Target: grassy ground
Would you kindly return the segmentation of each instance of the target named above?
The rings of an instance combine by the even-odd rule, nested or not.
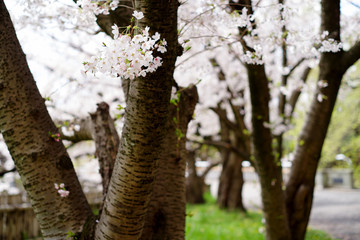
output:
[[[224,210],[221,210],[216,206],[215,201],[208,193],[206,196],[206,204],[198,205],[187,205],[186,232],[186,240],[260,240],[264,240],[264,226],[262,222],[262,216],[261,212],[250,212],[246,214],[238,212],[228,212]],[[333,240],[327,234],[321,231],[309,229],[305,240]]]

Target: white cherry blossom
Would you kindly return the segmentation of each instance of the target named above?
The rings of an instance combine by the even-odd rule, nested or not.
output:
[[[161,53],[165,53],[167,43],[165,39],[160,40],[160,35],[157,31],[153,36],[149,36],[150,27],[147,27],[139,34],[132,36],[128,33],[120,34],[119,29],[115,24],[112,28],[112,32],[114,36],[114,39],[108,43],[103,43],[103,47],[99,52],[97,56],[92,56],[88,61],[84,62],[85,73],[90,72],[95,75],[98,72],[114,77],[118,77],[126,79],[133,79],[136,77],[145,77],[147,73],[156,71],[157,68],[162,65],[161,57],[153,55],[155,49]],[[134,16],[141,17],[141,12],[134,11]]]
[[[142,12],[134,11],[133,16],[138,20],[142,19],[144,16]]]
[[[102,14],[106,15],[109,14],[109,10],[114,10],[118,7],[119,1],[117,0],[112,0],[114,1],[109,0],[105,1],[83,0],[78,0],[77,3],[77,5],[81,7],[82,11],[87,14],[87,13],[91,13],[97,15]]]

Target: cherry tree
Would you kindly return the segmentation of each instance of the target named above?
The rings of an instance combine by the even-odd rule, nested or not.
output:
[[[255,165],[260,178],[267,239],[303,239],[309,218],[313,194],[315,174],[320,157],[322,147],[341,80],[347,69],[359,59],[359,37],[356,32],[348,33],[354,27],[343,24],[351,18],[343,14],[342,27],[340,27],[340,1],[305,2],[289,1],[245,1],[213,2],[201,1],[198,12],[194,11],[195,17],[188,22],[198,20],[198,24],[194,29],[192,38],[202,38],[202,50],[192,53],[193,57],[211,49],[220,66],[224,60],[220,47],[227,45],[230,59],[243,62],[243,74],[237,74],[238,82],[247,79],[250,96],[251,114],[251,123],[250,127]],[[319,77],[313,90],[314,98],[295,151],[290,178],[285,187],[281,172],[281,161],[283,154],[283,136],[289,126],[300,93],[307,90],[304,84],[309,76],[310,68],[316,67],[319,63]],[[215,94],[213,105],[219,103],[227,91],[223,91],[222,98]],[[211,18],[227,19],[221,27],[216,26],[217,21]],[[217,82],[212,91],[219,91],[224,87]],[[316,30],[313,25],[321,22],[321,30]],[[235,18],[225,17],[230,11]],[[223,26],[238,26],[231,30]],[[225,59],[224,70],[230,64]],[[203,101],[200,86],[200,104]],[[200,36],[205,32],[213,34]],[[189,38],[188,44],[195,41]],[[241,78],[245,71],[246,77]],[[210,129],[214,130],[213,124]]]
[[[344,52],[346,45],[355,46],[358,38],[355,34],[342,31],[342,44],[339,36],[332,36],[332,29],[325,24],[320,33],[311,25],[320,21],[320,8],[312,2],[300,3],[296,1],[277,2],[273,1],[254,3],[250,1],[230,2],[222,1],[197,1],[180,6],[180,40],[187,54],[177,62],[175,78],[183,86],[203,80],[198,84],[201,104],[195,112],[196,121],[192,130],[196,132],[196,122],[201,124],[200,133],[204,135],[216,135],[220,131],[218,117],[213,110],[225,111],[225,119],[244,124],[245,128],[235,126],[232,130],[236,136],[251,133],[255,152],[255,160],[261,181],[268,239],[289,239],[290,230],[299,230],[291,234],[301,239],[305,231],[310,210],[317,159],[298,157],[294,160],[294,170],[291,179],[294,187],[288,186],[286,190],[287,203],[285,207],[281,165],[283,133],[287,130],[300,92],[306,90],[304,83],[309,73],[309,67],[315,67],[320,59],[326,59],[334,54],[342,57],[348,66],[355,62],[359,46]],[[179,114],[185,119],[167,117],[184,109],[189,103],[181,104],[188,96],[194,100],[195,94],[181,88],[176,89],[182,96],[173,101],[173,111],[169,107],[170,89],[174,82],[171,75],[174,68],[175,57],[181,50],[176,41],[176,1],[153,3],[149,6],[141,1],[136,1],[136,9],[144,11],[144,18],[139,20],[139,27],[145,31],[141,38],[157,39],[160,45],[150,44],[163,60],[141,64],[146,68],[140,68],[137,62],[118,63],[128,80],[122,82],[126,101],[126,118],[119,156],[123,165],[115,164],[114,171],[117,180],[127,176],[122,170],[130,166],[144,177],[135,181],[129,180],[134,188],[123,188],[130,197],[141,183],[141,203],[150,202],[150,211],[140,204],[131,211],[145,221],[145,229],[142,221],[131,222],[131,214],[123,214],[130,209],[125,198],[121,198],[116,180],[110,186],[111,194],[107,195],[98,234],[121,235],[121,228],[106,228],[115,223],[124,227],[108,214],[123,209],[121,221],[129,216],[128,224],[133,226],[135,236],[148,231],[162,230],[170,212],[163,207],[169,199],[179,199],[180,209],[176,218],[181,224],[175,224],[179,238],[183,237],[184,209],[182,192],[168,192],[165,198],[161,190],[184,175],[184,153],[178,150],[163,152],[164,146],[159,139],[171,137],[170,146],[184,147],[184,138],[180,136],[185,133],[187,122],[192,114]],[[45,177],[49,183],[40,191],[52,200],[59,210],[63,203],[70,204],[74,201],[72,192],[81,192],[79,185],[71,180],[74,176],[70,161],[50,152],[41,161],[54,176]],[[13,132],[8,118],[2,118],[1,130],[8,140],[11,133],[22,139],[32,139],[31,135],[23,137],[32,128],[39,129],[44,139],[43,145],[52,144],[61,147],[56,128],[39,124],[36,119]],[[122,26],[113,18],[115,12],[100,8],[85,1],[79,1],[86,16],[97,22],[106,33],[121,41],[122,30],[113,25]],[[97,70],[117,76],[118,72],[107,64],[112,61],[111,51],[104,51],[101,56],[86,60],[87,77]],[[320,77],[317,86],[313,105],[329,103],[330,80]],[[95,223],[84,202],[86,210],[80,212],[84,215],[70,221],[78,224],[62,226],[54,232],[60,236],[67,230],[78,232],[89,216],[89,223]],[[36,182],[27,187],[37,212],[42,214]],[[29,101],[16,115],[25,116],[23,112],[38,116],[31,112],[33,102],[42,100],[40,94],[29,94],[38,99]],[[172,161],[159,161],[159,166],[164,175],[157,175],[152,171],[143,172],[140,168],[155,169],[159,154]],[[62,170],[55,167],[68,166],[70,178],[64,181]],[[145,155],[126,155],[124,149],[135,149]],[[12,155],[17,165],[38,158],[16,158]],[[153,74],[147,75],[153,66],[159,65],[159,61],[164,63]],[[304,138],[299,141],[298,150],[310,142]],[[70,191],[69,196],[61,198],[57,190]],[[296,165],[309,167],[306,173],[296,170]],[[1,116],[7,116],[6,107],[11,105],[2,104]],[[154,218],[165,220],[159,225],[151,225]],[[60,159],[59,164],[54,167],[48,159]],[[113,43],[104,41],[105,45],[102,49],[111,49]],[[133,168],[131,157],[135,157],[139,168]],[[331,103],[324,118],[330,119]],[[157,231],[154,236],[164,236],[166,231]],[[307,207],[299,209],[294,215],[294,205]],[[10,141],[9,146],[15,151],[18,146]],[[169,169],[178,169],[175,179]],[[320,157],[321,146],[317,146],[316,157]],[[0,91],[5,93],[9,88],[0,85]],[[49,216],[38,214],[40,222]],[[72,213],[70,209],[62,213],[64,217]],[[24,180],[29,171],[21,170]],[[91,9],[103,14],[95,17]],[[31,78],[28,83],[33,87],[23,89],[35,89]],[[140,127],[148,124],[155,127],[144,129]],[[146,139],[143,130],[150,135],[152,139]],[[135,141],[131,136],[133,131],[137,132]],[[46,114],[41,119],[51,122]],[[157,188],[151,189],[153,178]],[[142,31],[134,28],[135,23],[128,30]],[[178,135],[170,134],[174,129],[178,131]],[[157,191],[150,200],[149,193]],[[142,18],[141,14],[137,12],[134,17]],[[236,143],[238,154],[242,150]],[[21,67],[27,65],[23,58]],[[272,147],[273,138],[278,143]],[[119,208],[119,198],[124,200]],[[53,234],[55,229],[49,229],[49,234]],[[224,74],[226,81],[219,81]],[[152,89],[151,96],[147,92],[148,88]],[[332,11],[340,11],[337,5]],[[148,24],[151,34],[145,30]],[[59,189],[55,189],[54,183],[58,184]],[[45,19],[42,15],[36,21]],[[3,6],[0,13],[6,12]],[[138,108],[134,102],[143,106]],[[145,139],[148,146],[142,144]],[[28,149],[37,149],[31,145]],[[19,44],[13,49],[20,49]],[[100,61],[106,58],[111,61]],[[325,125],[318,129],[326,129]],[[325,137],[324,132],[319,138]],[[171,168],[166,166],[170,162]]]
[[[1,1],[1,27],[8,37],[2,38],[2,46],[1,51],[5,62],[1,62],[2,70],[1,97],[1,130],[21,177],[30,198],[45,238],[64,238],[69,230],[75,233],[82,231],[85,221],[84,234],[92,234],[92,226],[96,224],[77,179],[71,162],[58,136],[57,131],[47,112],[43,101],[37,89],[22,52],[3,1]],[[160,55],[165,50],[160,48],[159,55],[162,59],[162,66],[150,75],[137,74],[131,70],[130,75],[135,74],[128,83],[126,114],[121,143],[118,156],[101,216],[95,232],[95,238],[100,239],[105,237],[130,239],[137,238],[141,235],[154,178],[158,153],[162,146],[161,142],[165,135],[164,127],[167,120],[175,58],[179,52],[176,29],[177,23],[177,2],[151,2],[135,1],[135,7],[143,11],[144,17],[138,12],[134,12],[134,17],[138,18],[138,26],[144,30],[148,25],[153,33],[157,32],[167,41],[166,48],[166,54]],[[154,62],[150,61],[147,66],[150,71],[152,63],[159,65],[160,57]],[[23,117],[15,121],[10,121],[12,114]],[[39,140],[35,143],[30,144],[34,133]],[[24,148],[17,143],[25,137],[30,141],[22,141]],[[10,74],[10,70],[15,74],[20,68],[24,75]],[[50,210],[44,199],[54,207],[53,211]],[[22,104],[16,109],[16,100]],[[49,174],[38,174],[44,171],[44,167]],[[134,64],[126,63],[131,68]],[[120,187],[124,182],[127,186]],[[130,220],[136,217],[137,221]]]

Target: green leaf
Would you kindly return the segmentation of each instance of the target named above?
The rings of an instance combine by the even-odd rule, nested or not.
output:
[[[177,104],[176,99],[170,99],[170,103],[176,106]]]
[[[179,140],[184,137],[184,135],[178,127],[176,130],[176,136],[178,137],[178,141]]]
[[[242,131],[244,135],[249,136],[250,136],[250,132],[246,129],[242,129],[244,130]]]
[[[122,118],[122,115],[120,114],[115,114],[115,119],[118,120]]]
[[[123,107],[119,104],[118,103],[117,110],[121,111],[120,110],[126,109]]]
[[[289,31],[284,31],[282,35],[282,38],[285,39],[287,38],[288,32]]]

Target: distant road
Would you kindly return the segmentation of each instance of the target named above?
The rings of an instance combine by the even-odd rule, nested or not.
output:
[[[326,232],[336,239],[345,240],[360,240],[360,189],[350,189],[328,188],[327,189],[315,188],[314,199],[309,226],[314,229],[322,230]],[[244,174],[245,182],[243,190],[244,205],[248,208],[257,209],[261,208],[260,188],[257,175],[251,171],[245,171]],[[206,179],[207,184],[211,184],[211,192],[213,196],[217,196],[218,180],[220,173],[219,169],[215,169],[210,172]]]
[[[313,205],[309,224],[311,228],[325,231],[333,237],[337,239],[346,240],[360,240],[360,189],[355,189],[351,190],[347,189],[336,189],[332,188],[326,189],[322,189],[316,188],[315,192]],[[261,207],[260,190],[259,184],[255,183],[245,183],[243,195],[245,206],[249,208],[257,208]]]
[[[315,192],[314,201],[310,221],[310,226],[316,229],[320,229],[325,231],[334,237],[343,240],[360,240],[360,189],[356,189],[352,190],[348,189],[330,189],[317,189]]]

